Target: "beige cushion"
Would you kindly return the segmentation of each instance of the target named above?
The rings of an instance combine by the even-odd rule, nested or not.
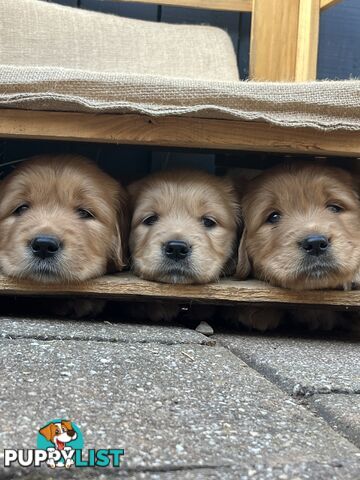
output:
[[[0,0],[0,63],[22,66],[52,66],[101,72],[116,72],[138,74],[149,74],[199,79],[232,81],[238,79],[237,61],[233,46],[226,32],[218,28],[205,26],[175,25],[137,20],[62,6],[37,0]]]

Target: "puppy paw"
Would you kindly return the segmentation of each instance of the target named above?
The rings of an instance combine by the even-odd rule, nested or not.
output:
[[[257,330],[262,332],[275,329],[278,327],[284,315],[284,311],[271,308],[241,307],[232,308],[227,319],[230,319],[235,326],[242,325],[254,330]]]
[[[74,464],[74,460],[70,459],[66,460],[65,464],[65,468],[70,469]]]
[[[46,462],[49,468],[55,469],[56,466],[55,461],[53,458],[49,458]],[[48,447],[50,448],[47,448],[47,452],[54,452],[55,450],[56,449],[52,447]]]

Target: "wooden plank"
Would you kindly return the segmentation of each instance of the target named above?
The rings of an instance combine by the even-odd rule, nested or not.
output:
[[[112,0],[115,1],[125,1],[134,3],[157,4],[172,6],[195,8],[200,8],[216,10],[232,11],[243,12],[252,12],[252,0],[159,0]]]
[[[328,8],[334,6],[342,1],[343,0],[321,0],[320,3],[320,8],[323,10]]]
[[[325,305],[334,307],[360,307],[360,291],[341,291],[335,290],[313,291],[294,291],[278,288],[256,280],[240,281],[232,279],[225,279],[213,284],[201,285],[174,285],[151,282],[140,279],[128,273],[121,273],[116,275],[106,276],[78,285],[66,285],[42,284],[26,281],[16,281],[0,275],[0,294],[43,296],[82,296],[115,299],[127,299],[147,301],[152,298],[163,299],[175,299],[182,302],[193,301],[220,304],[244,303],[249,304],[255,303],[303,305]]]
[[[296,60],[295,81],[301,82],[315,80],[317,75],[317,61],[318,53],[319,33],[320,11],[320,0],[300,0],[299,9],[298,34]]]
[[[155,118],[142,115],[124,115],[34,111],[9,109],[2,109],[0,113],[0,137],[30,139],[79,141],[137,145],[194,148],[217,150],[239,150],[276,152],[359,157],[360,147],[360,134],[355,131],[341,131],[325,132],[304,128],[284,128],[260,122],[251,122],[183,117],[163,117]]]
[[[295,81],[295,74],[297,47],[299,0],[253,0],[253,6],[250,53],[250,78],[254,80],[263,81]]]

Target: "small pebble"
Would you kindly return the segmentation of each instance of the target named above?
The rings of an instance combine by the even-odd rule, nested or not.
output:
[[[195,330],[199,333],[200,333],[206,336],[210,336],[214,334],[214,330],[213,329],[207,322],[203,321],[201,321]]]

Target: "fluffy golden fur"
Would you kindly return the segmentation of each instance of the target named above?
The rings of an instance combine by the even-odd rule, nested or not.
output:
[[[123,188],[113,179],[84,157],[72,155],[45,155],[32,158],[22,164],[3,181],[0,196],[0,265],[3,273],[11,277],[26,278],[42,282],[79,282],[102,275],[107,271],[123,269],[126,260],[127,226],[126,205],[127,197]],[[53,238],[59,247],[53,255],[43,258],[36,255],[33,240],[40,237]]]
[[[168,283],[190,284],[217,281],[221,275],[235,271],[236,263],[236,248],[240,220],[238,200],[232,183],[229,179],[221,178],[199,171],[166,171],[151,175],[131,185],[129,189],[132,201],[133,212],[130,239],[130,248],[133,270],[136,275],[149,280]],[[172,320],[180,313],[179,305],[175,302],[160,303],[154,302],[150,304],[144,304],[141,309],[137,308],[133,309],[132,316],[137,319],[148,318],[155,321]],[[184,242],[189,250],[186,258],[174,260],[166,255],[166,246],[172,241]],[[191,312],[198,320],[204,311],[208,312],[208,308],[193,308]]]
[[[169,283],[206,283],[218,280],[220,276],[235,267],[234,257],[239,225],[239,208],[236,193],[229,179],[221,178],[199,171],[166,171],[151,175],[133,184],[129,188],[132,201],[133,212],[129,244],[131,254],[133,271],[140,277],[150,280]],[[187,245],[188,255],[180,260],[167,257],[166,246],[171,241],[183,242]]]
[[[245,229],[240,244],[236,276],[242,280],[250,274],[255,277],[281,287],[301,290],[310,289],[342,288],[347,289],[357,280],[360,264],[360,206],[356,184],[350,174],[342,169],[307,163],[302,163],[284,166],[278,166],[270,169],[249,182],[241,202]],[[240,323],[259,330],[274,328],[285,318],[285,310],[244,308],[233,313]],[[330,329],[341,322],[340,315],[324,310],[290,311],[289,315],[298,323],[305,324],[310,328]],[[324,251],[318,255],[310,254],[304,247],[304,240],[312,236],[325,237],[327,245]]]
[[[245,278],[251,273],[255,277],[281,287],[296,289],[348,288],[355,279],[360,266],[360,204],[355,184],[350,174],[341,169],[306,163],[272,168],[249,182],[241,203],[245,227],[245,232],[240,243],[237,273],[237,278]],[[329,244],[321,255],[308,254],[302,243],[309,236],[324,236]]]

